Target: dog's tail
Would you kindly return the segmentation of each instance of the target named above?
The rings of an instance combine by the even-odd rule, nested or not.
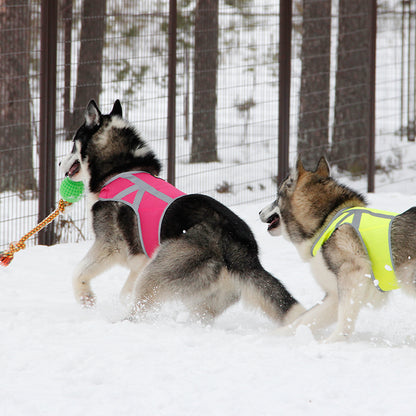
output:
[[[258,267],[249,270],[239,274],[240,281],[242,300],[254,306],[261,308],[270,318],[282,324],[287,325],[295,319],[305,311],[302,305],[290,294],[282,283],[267,271],[259,264]]]

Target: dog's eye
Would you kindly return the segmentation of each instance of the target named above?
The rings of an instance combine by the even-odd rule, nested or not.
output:
[[[287,175],[286,176],[280,183],[281,186],[285,184],[289,178],[290,176],[289,174]]]
[[[282,195],[288,192],[291,192],[291,188],[292,189],[294,184],[294,180],[293,177],[289,176],[282,182],[282,183],[279,189],[278,194],[278,195]]]
[[[290,189],[292,187],[293,183],[294,182],[292,177],[288,177],[288,178],[285,183],[286,188]]]

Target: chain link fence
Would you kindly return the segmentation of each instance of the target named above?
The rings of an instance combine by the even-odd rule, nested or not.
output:
[[[377,16],[376,87],[370,90],[370,1],[352,0],[300,0],[289,2],[293,11],[291,38],[279,40],[280,3],[276,1],[224,0],[191,1],[61,0],[57,3],[56,36],[56,112],[42,116],[41,70],[42,54],[46,47],[42,42],[42,14],[54,2],[50,0],[2,0],[0,4],[0,248],[6,248],[10,241],[17,240],[38,222],[42,175],[52,178],[57,189],[63,177],[57,163],[72,147],[70,139],[83,119],[83,111],[90,98],[94,98],[104,113],[110,111],[115,98],[121,99],[125,117],[135,125],[163,161],[163,177],[168,178],[169,156],[167,138],[171,134],[168,123],[171,69],[169,65],[169,19],[173,3],[177,3],[175,13],[176,33],[175,152],[174,169],[176,186],[188,193],[195,192],[211,195],[229,206],[246,203],[261,204],[272,199],[276,192],[279,152],[279,49],[285,41],[291,53],[289,125],[289,163],[293,164],[299,152],[312,165],[319,155],[326,154],[334,168],[334,175],[362,191],[366,191],[368,166],[369,106],[375,96],[376,191],[404,189],[413,193],[416,163],[412,158],[415,136],[415,1],[383,1],[378,4]],[[57,242],[74,242],[90,237],[84,200],[55,222],[53,230]],[[40,172],[43,117],[55,123],[54,151],[56,160]],[[54,188],[55,202],[60,197]]]

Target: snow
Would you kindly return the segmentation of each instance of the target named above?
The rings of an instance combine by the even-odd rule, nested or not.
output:
[[[131,416],[191,416],[358,415],[414,415],[416,404],[414,375],[416,371],[416,346],[415,299],[407,297],[399,290],[392,293],[386,305],[380,310],[364,309],[359,316],[356,331],[348,342],[325,344],[315,339],[307,328],[301,326],[294,337],[279,337],[274,330],[276,326],[259,311],[240,304],[229,309],[209,327],[194,321],[182,304],[174,302],[164,305],[161,311],[144,322],[121,321],[124,311],[117,298],[128,272],[117,267],[96,279],[92,285],[99,299],[95,310],[81,309],[72,296],[71,273],[92,243],[88,241],[48,247],[31,246],[16,255],[10,266],[0,270],[0,416]],[[258,238],[263,265],[284,283],[303,305],[311,307],[322,299],[324,294],[315,283],[307,265],[301,262],[294,248],[281,237],[272,238],[256,215],[274,192],[277,154],[277,80],[271,73],[275,64],[267,49],[268,42],[259,42],[256,51],[248,46],[253,33],[240,33],[242,46],[221,56],[229,62],[219,72],[219,135],[220,163],[196,166],[187,164],[190,143],[178,140],[177,185],[186,192],[203,192],[219,198],[233,209],[249,223]],[[369,196],[370,205],[385,210],[402,211],[415,204],[415,146],[395,135],[406,116],[399,113],[401,31],[385,26],[389,21],[384,19],[378,42],[384,49],[377,55],[377,161],[387,169],[376,176],[376,193]],[[165,91],[149,82],[136,97],[121,96],[127,118],[141,130],[159,156],[166,158],[165,128],[166,100]],[[4,249],[8,243],[33,227],[37,219],[37,201],[23,201],[6,192],[1,198],[9,202],[0,204],[1,231],[0,245]],[[299,42],[295,42],[292,66],[291,163],[296,161],[296,138],[300,77]],[[243,142],[243,124],[237,113],[235,103],[252,97],[257,105],[252,109],[248,144]],[[256,31],[257,38],[269,39],[274,46],[277,27],[268,23]],[[361,192],[366,189],[365,177],[357,180],[335,172],[336,177]],[[71,208],[76,223],[84,233],[84,205],[84,201]],[[101,101],[105,111],[111,109],[115,92],[104,85]],[[232,193],[218,194],[214,190],[225,178],[232,186]],[[178,89],[177,114],[183,113],[182,91]],[[63,141],[57,148],[57,155],[66,154],[70,147]],[[183,136],[183,118],[177,117],[177,138]],[[333,48],[336,48],[336,28],[333,29]],[[75,43],[72,52],[76,63],[77,47]],[[35,98],[35,121],[38,106]],[[332,82],[335,69],[333,59]]]
[[[96,310],[81,309],[72,296],[71,272],[90,246],[90,242],[63,244],[52,247],[35,246],[19,252],[9,267],[0,270],[2,288],[0,295],[0,416],[97,415],[183,416],[188,415],[334,415],[413,415],[416,404],[414,375],[416,371],[416,324],[414,320],[415,300],[395,290],[382,310],[364,309],[359,317],[356,331],[349,342],[325,344],[315,339],[307,328],[301,326],[294,337],[279,337],[274,332],[276,326],[259,311],[240,304],[229,309],[209,327],[194,320],[180,303],[174,302],[164,305],[160,312],[146,320],[137,322],[122,321],[123,310],[117,296],[128,273],[120,268],[115,268],[96,279],[93,284],[98,300]],[[281,237],[272,238],[256,215],[262,207],[262,203],[234,208],[251,226],[259,242],[263,264],[282,281],[300,302],[309,308],[322,298],[323,293],[314,282],[307,265],[301,262],[292,245]],[[415,196],[395,193],[369,195],[370,206],[402,212],[414,204]]]

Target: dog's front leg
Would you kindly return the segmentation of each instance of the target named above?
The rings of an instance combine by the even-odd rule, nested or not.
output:
[[[133,293],[134,286],[138,277],[150,260],[143,254],[138,254],[129,258],[127,262],[130,272],[126,281],[121,291],[120,296],[120,300],[126,305],[130,303],[133,299]]]
[[[74,295],[77,301],[82,305],[86,307],[91,307],[95,305],[95,296],[91,288],[90,282],[91,280],[114,264],[113,256],[103,249],[102,245],[96,241],[86,255],[79,264],[73,276],[73,285]]]
[[[346,341],[350,335],[354,332],[355,324],[362,306],[368,303],[373,303],[376,307],[386,297],[375,288],[370,278],[371,274],[371,267],[367,259],[362,259],[358,258],[353,262],[346,262],[341,267],[337,278],[338,282],[339,302],[337,324],[333,333],[327,338],[326,342],[333,342]]]

